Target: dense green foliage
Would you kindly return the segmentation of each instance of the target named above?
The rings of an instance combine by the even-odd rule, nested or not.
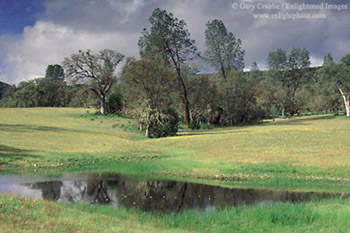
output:
[[[10,85],[6,83],[0,81],[0,101],[1,99],[3,94],[6,90],[6,89],[10,88]]]
[[[61,80],[56,80],[49,78],[39,78],[27,82],[23,81],[17,86],[12,86],[5,91],[2,101],[2,105],[8,107],[41,107],[45,106],[52,107],[57,107],[68,106],[73,98],[74,94],[74,90],[66,85],[66,83]]]
[[[318,75],[323,83],[328,85],[332,91],[337,89],[342,97],[345,107],[347,117],[350,117],[350,54],[347,54],[342,58],[340,63],[338,64],[331,61],[326,63],[318,72]]]
[[[231,71],[225,78],[219,75],[194,75],[190,77],[188,81],[189,85],[190,101],[196,104],[191,107],[192,125],[193,128],[199,128],[204,125],[232,126],[248,122],[254,120],[264,118],[264,110],[258,105],[257,101],[260,95],[260,81],[251,73],[246,73],[238,71]]]
[[[145,126],[146,136],[149,137],[158,137],[171,135],[175,135],[177,131],[178,117],[172,106],[175,81],[175,76],[173,70],[172,70],[161,63],[157,63],[151,60],[141,60],[139,61],[130,61],[124,68],[122,78],[122,82],[125,98],[129,105],[126,115],[129,115],[138,121],[141,131]]]
[[[55,64],[57,65],[48,65],[45,76],[46,78],[50,78],[54,80],[64,80],[64,72],[63,68],[59,65]]]
[[[190,103],[188,99],[187,84],[186,86],[184,71],[187,65],[186,63],[198,55],[194,40],[190,39],[190,34],[187,28],[186,22],[175,17],[172,13],[168,13],[167,11],[156,8],[149,19],[151,26],[150,30],[144,29],[138,43],[140,50],[140,54],[143,59],[152,59],[160,57],[163,59],[164,63],[176,71],[177,85],[177,90],[180,96],[185,114],[184,118],[188,127],[190,126]]]
[[[96,94],[91,89],[91,85],[79,84],[75,85],[67,84],[67,82],[64,78],[63,69],[60,65],[48,65],[46,72],[46,77],[28,81],[22,81],[19,85],[7,86],[3,94],[3,98],[0,102],[0,106],[7,107],[86,107],[93,106],[97,108],[101,106],[100,102],[96,99]],[[123,98],[119,87],[113,83],[108,94],[105,99],[105,106],[108,113],[120,113],[123,107]]]
[[[243,70],[244,66],[244,56],[245,52],[241,46],[242,43],[240,39],[236,39],[232,32],[228,32],[224,24],[221,20],[214,20],[206,24],[207,28],[205,32],[206,44],[206,49],[204,53],[204,59],[217,68],[217,69],[221,74],[224,78],[233,70]]]
[[[311,81],[310,76],[310,70],[306,68],[309,67],[310,63],[309,58],[309,52],[305,49],[296,48],[292,48],[288,56],[285,50],[279,49],[273,52],[270,52],[267,59],[268,68],[270,72],[269,76],[276,93],[279,93],[278,100],[283,113],[287,113],[292,116],[299,111],[297,104],[297,95],[298,91],[307,85]]]

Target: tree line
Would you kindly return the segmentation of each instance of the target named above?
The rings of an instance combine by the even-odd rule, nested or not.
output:
[[[349,118],[350,86],[350,54],[345,55],[339,63],[334,62],[331,54],[325,55],[323,67],[310,67],[309,51],[304,48],[293,48],[288,52],[282,49],[270,52],[266,60],[267,70],[261,71],[255,62],[251,63],[250,72],[244,72],[244,51],[241,40],[229,32],[222,21],[215,19],[206,24],[205,38],[206,46],[205,51],[201,55],[190,37],[186,22],[163,10],[155,9],[149,19],[150,27],[143,30],[138,42],[140,53],[140,59],[131,58],[112,50],[105,49],[96,54],[89,50],[81,51],[66,58],[61,65],[48,65],[45,78],[40,78],[9,87],[4,93],[1,104],[7,107],[25,107],[48,106],[56,107],[71,106],[97,106],[101,114],[116,113],[134,118],[148,137],[159,137],[177,134],[179,120],[183,120],[189,128],[196,129],[203,127],[236,125],[269,117],[291,116],[312,112],[338,112],[344,110]],[[218,72],[210,74],[199,74],[198,69],[195,65],[198,59],[204,60]],[[116,69],[124,62],[121,72],[117,76]]]

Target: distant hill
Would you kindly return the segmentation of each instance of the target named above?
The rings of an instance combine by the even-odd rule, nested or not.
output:
[[[0,81],[0,98],[1,100],[2,96],[6,89],[7,89],[11,86],[8,84]]]

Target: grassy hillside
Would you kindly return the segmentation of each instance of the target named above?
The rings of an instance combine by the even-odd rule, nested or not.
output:
[[[132,120],[116,117],[105,117],[92,115],[92,110],[64,108],[36,108],[32,109],[0,109],[0,165],[1,172],[50,172],[95,170],[116,172],[136,176],[148,176],[211,183],[218,183],[228,186],[254,186],[286,189],[331,190],[350,191],[350,176],[348,169],[350,165],[349,152],[350,127],[349,120],[343,117],[315,116],[269,122],[256,126],[226,128],[203,131],[187,131],[179,133],[180,136],[156,139],[146,139],[137,129]]]

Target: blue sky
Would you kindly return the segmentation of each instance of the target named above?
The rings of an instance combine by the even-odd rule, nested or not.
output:
[[[336,61],[350,51],[350,2],[343,0],[271,0],[263,1],[249,0],[103,0],[0,0],[0,80],[13,84],[17,84],[22,81],[44,76],[47,65],[54,64],[59,64],[68,56],[81,50],[90,49],[96,52],[105,48],[117,50],[127,56],[138,57],[138,51],[137,42],[143,28],[149,28],[148,19],[154,9],[158,7],[172,13],[177,17],[186,21],[192,39],[195,39],[198,48],[202,53],[205,48],[205,24],[214,19],[219,19],[223,21],[229,31],[242,40],[242,47],[246,50],[245,63],[248,69],[253,61],[257,62],[261,69],[265,69],[268,53],[279,48],[289,51],[293,47],[309,49],[312,65],[316,66],[322,64],[323,55],[331,52]],[[320,10],[295,10],[285,9],[286,4],[295,4],[301,8],[306,4],[315,5],[325,3],[340,7],[338,9],[325,9],[325,5]],[[290,14],[307,14],[322,17],[313,19],[272,19],[265,16],[278,13],[283,16]],[[268,5],[262,6],[257,4],[262,3],[276,3],[281,9],[268,9]],[[248,11],[247,6],[256,8]],[[265,14],[262,18],[256,14]]]
[[[44,10],[43,5],[42,6],[43,1],[37,0],[11,0],[0,0],[0,35],[7,34],[14,35],[22,33],[25,26],[30,26],[34,25],[35,21],[37,20],[37,16]]]
[[[0,0],[0,36],[2,35],[13,36],[22,34],[25,27],[28,26],[33,26],[37,19],[37,17],[43,10],[43,1],[41,0]],[[6,73],[4,63],[3,65],[0,60],[0,75]],[[5,56],[2,54],[0,54],[0,57]],[[1,81],[1,75],[0,78]]]

